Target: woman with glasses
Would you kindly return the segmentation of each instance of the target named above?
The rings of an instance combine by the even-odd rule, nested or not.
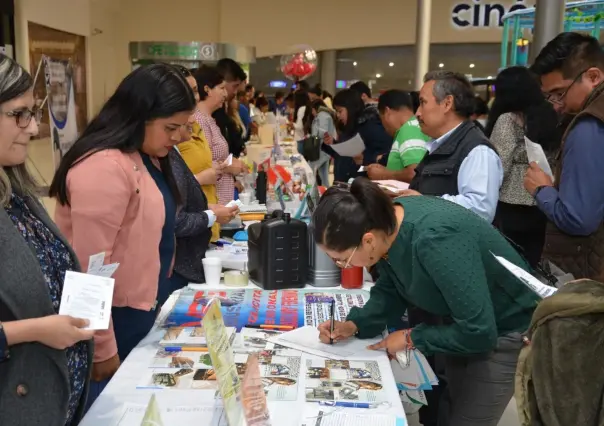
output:
[[[172,171],[168,155],[175,145],[188,135],[189,119],[195,106],[195,98],[186,80],[174,67],[164,64],[153,64],[140,67],[125,78],[73,146],[62,159],[51,186],[49,194],[57,199],[56,222],[72,244],[85,271],[91,255],[104,253],[106,264],[119,263],[115,278],[112,314],[109,329],[95,332],[95,351],[90,402],[94,401],[129,353],[151,330],[159,310],[170,294],[171,286],[169,280],[175,249],[175,217],[181,198]]]
[[[332,334],[329,322],[319,325],[321,342],[340,341],[356,335],[360,338],[379,337],[386,328],[398,325],[408,306],[415,306],[438,317],[436,324],[420,324],[415,327],[392,332],[372,349],[386,349],[391,355],[413,347],[428,355],[438,354],[444,359],[450,404],[441,404],[441,408],[451,408],[442,414],[449,426],[474,425],[496,426],[514,392],[514,376],[518,357],[522,344],[522,332],[526,331],[538,298],[532,291],[503,267],[493,255],[500,256],[524,269],[528,266],[502,235],[487,222],[463,207],[440,198],[423,196],[405,197],[393,201],[375,184],[364,178],[356,178],[348,191],[337,187],[329,188],[321,198],[313,216],[314,238],[323,250],[341,266],[379,266],[379,278],[371,291],[370,298],[363,308],[353,308],[344,322],[337,322]]]
[[[42,424],[52,426],[76,425],[83,415],[92,364],[92,331],[84,330],[87,321],[58,314],[60,306],[64,277],[67,270],[80,270],[77,258],[38,200],[41,190],[25,165],[30,138],[37,134],[41,111],[34,108],[33,81],[30,75],[10,58],[0,54],[0,199],[3,208],[0,213],[0,343],[0,424],[9,426]]]
[[[531,266],[536,267],[540,260],[545,240],[547,218],[536,205],[535,198],[524,189],[524,177],[529,164],[525,144],[525,137],[538,144],[553,158],[560,145],[561,135],[560,128],[554,125],[557,121],[557,115],[551,104],[545,100],[534,75],[525,67],[511,67],[500,72],[496,79],[497,95],[490,111],[485,131],[500,156],[504,172],[494,223],[503,233],[519,247]],[[543,125],[543,123],[552,123],[552,125]]]

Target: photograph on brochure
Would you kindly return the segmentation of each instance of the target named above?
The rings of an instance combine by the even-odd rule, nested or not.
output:
[[[388,399],[382,384],[382,375],[377,362],[370,361],[329,360],[317,358],[307,359],[307,368],[305,392],[307,401],[317,402],[326,401],[332,402],[343,401],[366,402],[383,402]]]
[[[262,350],[282,350],[287,349],[280,345],[267,341],[270,337],[277,336],[284,332],[280,330],[263,329],[247,328],[243,328],[239,334],[234,346],[239,350],[254,352]]]
[[[172,327],[167,329],[163,337],[159,343],[162,346],[195,346],[206,347],[207,343],[205,333],[203,327]],[[234,327],[228,327],[226,328],[228,336],[232,339],[235,337],[236,331]]]

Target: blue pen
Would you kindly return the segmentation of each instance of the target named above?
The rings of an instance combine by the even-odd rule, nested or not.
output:
[[[319,401],[320,406],[340,407],[351,408],[361,408],[368,409],[377,408],[380,404],[370,403],[351,402],[337,401],[338,402],[332,401]]]

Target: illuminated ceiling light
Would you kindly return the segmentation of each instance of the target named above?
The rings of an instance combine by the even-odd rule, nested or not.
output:
[[[489,76],[486,78],[491,79],[493,78],[493,76]]]
[[[472,63],[470,64],[469,65],[470,68],[474,68],[475,66],[476,65]]]
[[[353,66],[357,67],[355,66],[357,66],[357,62],[355,60],[353,63]]]
[[[374,76],[377,78],[381,78],[383,76],[379,73],[378,73]]]
[[[395,66],[394,65],[394,62],[390,62],[389,65],[391,67]]]
[[[444,63],[439,63],[439,68],[443,68],[444,67]]]

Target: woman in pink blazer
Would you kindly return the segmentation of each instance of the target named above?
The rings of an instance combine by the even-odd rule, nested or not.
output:
[[[138,68],[125,78],[111,97],[62,160],[51,186],[49,194],[57,199],[56,223],[72,245],[85,271],[91,255],[105,252],[105,264],[120,263],[114,275],[115,283],[110,329],[95,333],[95,351],[89,404],[94,400],[128,354],[150,331],[158,312],[170,293],[169,279],[175,248],[174,232],[176,207],[181,201],[171,170],[167,152],[189,135],[188,120],[195,106],[195,98],[187,82],[174,67],[164,64],[154,64]]]

